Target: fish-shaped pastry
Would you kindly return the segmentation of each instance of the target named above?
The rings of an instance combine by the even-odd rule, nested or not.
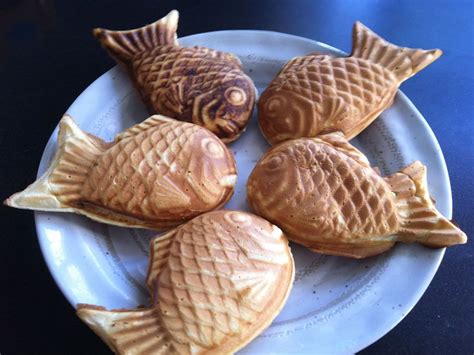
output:
[[[256,90],[252,80],[244,72],[240,61],[235,55],[200,46],[188,47],[180,47],[177,40],[178,12],[174,9],[165,17],[150,25],[129,31],[111,31],[99,28],[94,30],[94,34],[110,55],[126,69],[151,113],[156,113],[204,126],[227,143],[236,140],[244,130],[253,110],[255,102]]]
[[[236,165],[233,156],[220,139],[203,127],[157,115],[153,116],[117,135],[114,142],[108,143],[97,137],[82,131],[69,116],[65,115],[59,123],[58,149],[50,167],[43,176],[23,191],[15,194],[6,200],[5,204],[13,207],[36,210],[79,213],[98,221],[122,226],[158,229],[173,227],[200,214],[217,208],[225,204],[231,197],[236,180]]]
[[[292,287],[294,276],[294,261],[286,238],[280,229],[261,218],[246,212],[222,210],[201,215],[181,226],[151,241],[147,284],[153,303],[147,308],[107,310],[98,306],[79,304],[77,311],[78,316],[116,352],[122,354],[231,354],[247,344],[267,328],[283,307]]]
[[[437,211],[430,197],[427,184],[426,167],[416,161],[395,174],[383,178],[370,166],[366,157],[348,142],[340,131],[313,138],[301,138],[284,142],[274,146],[259,161],[250,176],[247,186],[248,200],[255,212],[281,228],[289,239],[320,253],[362,258],[381,253],[389,249],[397,242],[417,242],[429,247],[437,248],[466,243],[467,236]]]
[[[415,49],[399,47],[387,42],[359,22],[356,22],[353,29],[353,49],[350,57],[336,57],[328,54],[314,53],[290,60],[277,75],[262,94],[258,103],[258,117],[261,130],[269,143],[274,144],[290,139],[305,137],[314,137],[320,134],[335,131],[342,131],[348,140],[356,136],[381,114],[380,113],[392,104],[399,85],[438,58],[442,53],[440,49],[429,50]]]

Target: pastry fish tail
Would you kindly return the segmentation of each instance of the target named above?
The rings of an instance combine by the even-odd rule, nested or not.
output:
[[[400,171],[384,179],[390,184],[393,193],[394,191],[397,201],[397,209],[402,222],[400,227],[397,233],[399,241],[406,242],[417,242],[430,247],[437,248],[466,243],[467,239],[466,234],[459,229],[451,222],[440,214],[435,207],[428,190],[427,184],[426,167],[417,160]]]
[[[47,171],[36,181],[24,190],[13,195],[3,202],[8,206],[25,209],[29,209],[47,211],[72,212],[72,204],[80,199],[82,186],[90,168],[96,161],[98,157],[106,148],[106,143],[94,136],[84,133],[74,122],[70,116],[64,115],[59,124],[59,129],[56,153]]]
[[[77,310],[77,314],[81,320],[87,324],[115,353],[122,354],[165,354],[176,353],[177,350],[168,332],[163,326],[158,308],[148,308],[132,310],[107,310],[102,307],[90,305],[78,304]]]
[[[359,22],[355,22],[353,30],[353,48],[351,56],[364,59],[369,60],[380,65],[394,73],[398,80],[401,82],[412,76],[430,64],[442,55],[442,51],[438,49],[426,50],[401,47],[397,46],[386,41]]]
[[[94,35],[113,58],[119,62],[126,63],[130,61],[135,55],[155,48],[159,46],[170,45],[178,46],[177,35],[177,30],[179,14],[177,10],[172,10],[168,15],[153,23],[140,28],[123,31],[114,31],[98,28],[93,30]]]

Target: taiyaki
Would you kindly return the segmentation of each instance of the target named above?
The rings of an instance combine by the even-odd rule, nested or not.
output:
[[[314,53],[290,60],[277,75],[262,94],[258,104],[258,117],[261,130],[269,143],[274,144],[290,139],[304,137],[314,137],[320,134],[335,131],[342,131],[348,140],[356,136],[378,117],[380,113],[392,104],[399,85],[404,81],[436,60],[442,53],[440,49],[427,50],[398,47],[384,40],[359,22],[356,22],[353,29],[353,45],[352,54],[348,57],[336,57],[328,54]]]
[[[427,184],[426,167],[416,161],[395,174],[383,178],[370,165],[366,157],[348,142],[340,131],[313,138],[301,138],[284,142],[274,146],[259,161],[251,174],[247,185],[248,201],[256,213],[281,227],[289,239],[320,253],[362,258],[378,254],[390,249],[397,242],[418,242],[426,246],[436,248],[466,243],[467,236],[437,211],[430,197]]]
[[[147,280],[147,284],[152,300],[151,307],[128,310],[122,309],[108,311],[101,307],[81,304],[77,308],[77,315],[116,352],[122,354],[230,354],[243,347],[267,328],[283,307],[292,287],[294,276],[294,261],[286,238],[280,229],[261,218],[245,212],[221,210],[201,215],[162,236],[152,239],[150,246],[151,251]]]
[[[150,25],[129,31],[111,31],[99,28],[94,30],[94,34],[110,55],[127,70],[151,113],[156,113],[204,126],[227,143],[236,140],[243,131],[252,113],[255,102],[256,90],[253,82],[243,71],[241,62],[235,55],[199,46],[189,47],[180,47],[177,40],[178,12],[174,9],[165,17]]]
[[[6,200],[5,204],[13,207],[36,210],[79,213],[98,221],[122,226],[158,229],[173,227],[200,214],[220,207],[230,199],[236,179],[236,165],[233,156],[224,144],[213,134],[203,127],[157,115],[153,116],[117,135],[114,142],[108,143],[97,137],[82,131],[69,116],[65,115],[59,123],[58,149],[49,169],[41,178],[21,192],[15,194]]]

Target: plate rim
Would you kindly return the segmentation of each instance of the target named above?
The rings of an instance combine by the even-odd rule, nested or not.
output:
[[[437,249],[437,254],[426,272],[429,276],[424,279],[422,284],[418,283],[415,291],[412,295],[412,301],[403,314],[389,327],[381,331],[372,333],[372,336],[367,336],[363,346],[359,346],[353,350],[357,352],[369,346],[379,340],[398,325],[412,310],[418,303],[431,283],[443,259],[446,248]],[[425,118],[409,98],[399,89],[397,91],[397,99],[403,101],[415,115],[422,125],[433,144],[438,154],[436,158],[443,173],[445,181],[447,195],[446,204],[447,217],[451,219],[452,213],[452,192],[449,173],[442,149],[436,136]],[[57,271],[52,259],[49,255],[47,240],[45,233],[41,226],[42,224],[41,219],[44,212],[34,211],[35,228],[41,252],[50,274],[63,295],[75,311],[77,303],[74,300],[72,294],[67,287],[67,283],[62,280],[60,275]],[[236,35],[240,33],[251,33],[255,34],[277,36],[295,41],[309,42],[342,55],[348,55],[348,53],[325,43],[301,36],[276,31],[243,29],[237,29],[235,30],[221,30],[199,33],[178,38],[178,40],[186,39],[188,40],[199,36],[229,34]],[[68,112],[75,107],[83,96],[101,80],[119,66],[116,65],[103,73],[81,91],[65,112]],[[54,139],[57,134],[58,124],[57,124],[44,147],[37,171],[37,178],[41,175],[41,167],[48,163],[46,153],[48,146],[52,144]]]

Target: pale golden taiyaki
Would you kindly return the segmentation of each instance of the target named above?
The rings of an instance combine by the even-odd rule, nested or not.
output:
[[[245,212],[220,210],[204,214],[152,241],[147,283],[153,304],[147,308],[108,310],[98,306],[79,304],[77,315],[118,354],[230,354],[243,347],[267,328],[283,307],[292,287],[294,276],[294,262],[287,240],[280,229],[261,218]]]
[[[220,207],[230,199],[236,179],[236,165],[233,156],[224,144],[213,134],[206,129],[193,124],[155,115],[117,135],[114,142],[108,143],[97,137],[80,130],[70,117],[65,115],[59,123],[58,150],[47,172],[38,180],[23,191],[13,195],[5,201],[6,205],[19,208],[49,211],[80,213],[98,221],[122,226],[160,229],[175,226],[200,214]]]
[[[361,152],[347,142],[342,133],[332,133],[313,138],[301,138],[284,142],[271,148],[256,165],[248,181],[247,190],[249,203],[257,214],[282,228],[289,239],[320,253],[362,258],[378,254],[390,249],[396,242],[418,242],[426,246],[436,248],[466,243],[467,236],[437,211],[429,195],[426,174],[426,167],[416,161],[399,172],[384,178],[371,168],[367,159]]]
[[[273,80],[262,94],[258,104],[258,117],[261,130],[269,143],[274,144],[290,139],[302,137],[314,137],[320,134],[335,131],[342,131],[348,140],[356,136],[381,114],[380,113],[392,104],[397,90],[401,83],[436,60],[442,53],[440,49],[428,50],[414,49],[399,47],[387,42],[357,21],[353,30],[353,49],[350,57],[336,57],[326,54],[314,53],[290,60]]]
[[[243,71],[241,61],[232,54],[198,46],[190,47],[180,47],[177,40],[178,12],[174,9],[165,17],[154,23],[141,28],[127,31],[111,31],[103,29],[95,29],[94,34],[112,57],[127,70],[151,113],[158,113],[177,119],[194,123],[206,127],[227,143],[237,139],[244,130],[251,115],[255,102],[256,89],[252,81]]]

